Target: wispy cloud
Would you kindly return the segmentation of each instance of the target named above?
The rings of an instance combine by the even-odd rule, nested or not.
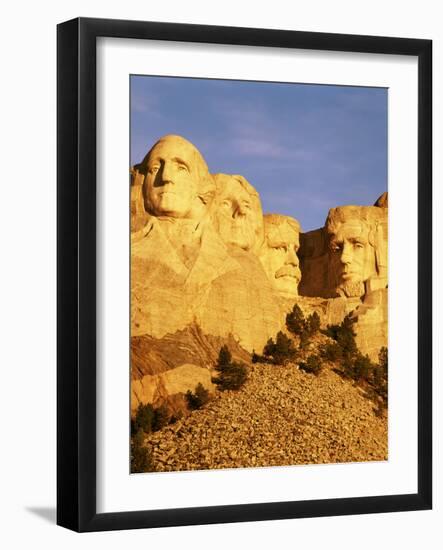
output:
[[[160,102],[158,96],[152,93],[148,93],[145,91],[138,91],[132,94],[131,101],[131,107],[133,112],[138,113],[149,113],[158,112]]]
[[[230,148],[237,153],[247,156],[274,159],[291,159],[294,155],[294,151],[285,143],[284,134],[269,111],[269,107],[258,101],[252,102],[238,101],[234,103],[230,101],[217,100],[217,111],[230,138]]]
[[[132,85],[131,150],[134,162],[139,162],[153,142],[165,133],[178,133],[195,143],[207,161],[211,172],[239,173],[245,176],[260,192],[265,210],[294,215],[306,230],[321,226],[330,207],[342,204],[370,204],[386,189],[386,91],[334,86],[280,85],[257,83],[150,77],[137,77]]]
[[[238,153],[245,155],[253,156],[266,157],[276,159],[287,158],[291,153],[283,147],[276,143],[272,143],[271,141],[251,137],[249,138],[232,138],[232,145]]]

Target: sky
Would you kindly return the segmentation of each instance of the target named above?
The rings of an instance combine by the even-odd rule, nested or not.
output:
[[[304,232],[324,225],[329,208],[346,204],[371,205],[387,188],[387,88],[378,88],[200,79],[132,75],[131,80],[131,165],[139,163],[157,140],[165,134],[178,134],[192,142],[204,156],[211,173],[241,174],[260,192],[264,212],[290,215],[299,221]]]

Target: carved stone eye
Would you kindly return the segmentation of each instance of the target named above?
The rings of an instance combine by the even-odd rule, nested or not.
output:
[[[156,174],[159,170],[160,167],[157,165],[150,167],[148,170],[149,173],[152,174]]]

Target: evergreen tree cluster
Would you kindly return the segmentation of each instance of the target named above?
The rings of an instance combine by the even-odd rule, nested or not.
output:
[[[266,344],[261,355],[259,355],[254,352],[252,358],[252,362],[257,363],[269,363],[277,365],[283,365],[296,360],[298,355],[298,352],[305,348],[310,338],[316,334],[320,329],[320,316],[315,312],[306,318],[298,305],[295,305],[292,310],[286,317],[286,327],[290,333],[300,338],[300,347],[298,351],[293,340],[281,331],[278,332],[275,339],[270,338]]]
[[[203,406],[210,400],[209,391],[200,383],[195,387],[195,392],[187,391],[186,396],[186,400],[189,408],[192,410],[200,409]]]
[[[146,472],[155,471],[153,463],[152,456],[148,448],[144,446],[144,433],[142,429],[139,429],[137,433],[131,438],[131,473],[142,473]]]
[[[348,314],[340,325],[330,325],[322,332],[336,342],[336,345],[331,344],[332,348],[328,350],[328,353],[336,356],[336,360],[344,360],[354,357],[358,351],[355,339],[355,333],[353,329],[353,319]]]
[[[388,351],[386,347],[382,347],[380,350],[378,360],[378,364],[373,371],[373,378],[372,382],[375,390],[382,399],[386,405],[388,401]]]
[[[252,361],[256,363],[258,362],[269,363],[277,365],[283,365],[290,361],[295,360],[297,351],[294,346],[294,342],[286,335],[283,332],[279,331],[276,336],[275,342],[271,337],[264,347],[262,356],[253,353]]]
[[[370,359],[368,355],[363,355],[358,349],[355,339],[355,333],[353,329],[353,321],[348,314],[340,325],[330,325],[322,332],[335,341],[322,346],[320,350],[320,356],[325,360],[333,362],[338,365],[338,371],[342,376],[367,385],[371,391],[380,397],[385,405],[387,404],[388,372],[388,361],[387,348],[381,348],[379,355],[379,359],[378,364],[373,363]]]
[[[322,370],[323,366],[322,365],[322,358],[318,355],[313,354],[309,356],[305,362],[299,362],[299,368],[304,371],[311,374],[318,376]]]
[[[145,433],[150,433],[159,430],[174,420],[165,405],[155,408],[150,404],[144,404],[140,403],[137,409],[135,416],[131,421],[131,434],[133,435],[137,434],[140,430]]]
[[[289,332],[300,337],[300,344],[301,348],[305,347],[311,337],[315,335],[320,329],[320,318],[317,312],[312,313],[306,319],[300,307],[296,304],[291,312],[286,315],[286,326]]]
[[[219,389],[223,391],[228,390],[239,390],[247,380],[247,369],[246,365],[232,361],[232,357],[228,348],[225,344],[220,350],[218,360],[216,365],[216,369],[219,373],[217,377],[213,379],[213,382],[218,385]]]
[[[319,351],[310,355],[303,361],[299,362],[299,368],[305,372],[318,376],[322,370],[325,361],[337,364],[336,371],[344,377],[365,384],[370,393],[381,398],[384,406],[387,402],[388,390],[388,364],[386,347],[381,349],[378,364],[374,364],[367,355],[363,355],[358,349],[353,328],[353,319],[348,314],[341,324],[330,325],[321,332],[329,337],[332,341],[320,347]],[[251,359],[255,363],[269,363],[277,365],[283,365],[298,358],[305,348],[310,338],[320,331],[320,317],[316,312],[305,318],[300,306],[296,305],[286,318],[286,325],[289,332],[300,338],[300,344],[297,350],[294,344],[294,340],[280,331],[274,340],[269,339],[263,350],[263,354],[259,355],[254,352]]]
[[[157,431],[161,429],[168,424],[175,422],[177,418],[171,415],[165,405],[155,408],[150,404],[144,404],[140,403],[137,409],[135,416],[131,420],[131,473],[139,473],[151,471],[155,471],[154,465],[150,451],[144,446],[143,442],[146,434]]]

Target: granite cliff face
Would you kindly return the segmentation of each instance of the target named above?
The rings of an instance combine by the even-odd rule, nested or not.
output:
[[[376,361],[381,347],[387,347],[388,337],[387,331],[388,325],[387,297],[388,277],[388,196],[385,192],[376,202],[374,206],[346,206],[333,208],[329,211],[324,227],[301,235],[301,244],[299,252],[302,274],[299,293],[304,296],[314,297],[319,296],[327,298],[331,308],[337,313],[337,307],[342,310],[344,315],[351,313],[355,322],[356,342],[361,352]],[[326,322],[333,323],[332,319],[326,316]]]
[[[205,334],[197,324],[191,324],[184,329],[160,338],[155,338],[149,335],[133,336],[131,340],[131,408],[134,412],[140,403],[150,403],[156,406],[166,402],[175,413],[184,408],[183,396],[188,390],[193,391],[199,383],[213,393],[214,386],[211,380],[212,369],[217,359],[221,346],[225,344],[229,346],[234,360],[247,363],[251,360],[249,355],[237,342],[232,336],[221,338]]]
[[[131,300],[132,408],[143,402],[158,403],[193,390],[198,383],[213,391],[210,372],[222,344],[227,344],[235,356],[247,362],[253,349],[260,353],[267,341],[285,328],[285,315],[297,302],[306,314],[317,311],[323,326],[340,323],[349,312],[355,319],[356,339],[361,351],[375,359],[381,346],[387,346],[387,193],[379,198],[374,206],[342,206],[330,209],[323,228],[303,234],[295,218],[276,214],[263,214],[260,195],[243,176],[222,174],[211,175],[205,161],[195,146],[182,137],[170,135],[160,139],[131,173]]]

